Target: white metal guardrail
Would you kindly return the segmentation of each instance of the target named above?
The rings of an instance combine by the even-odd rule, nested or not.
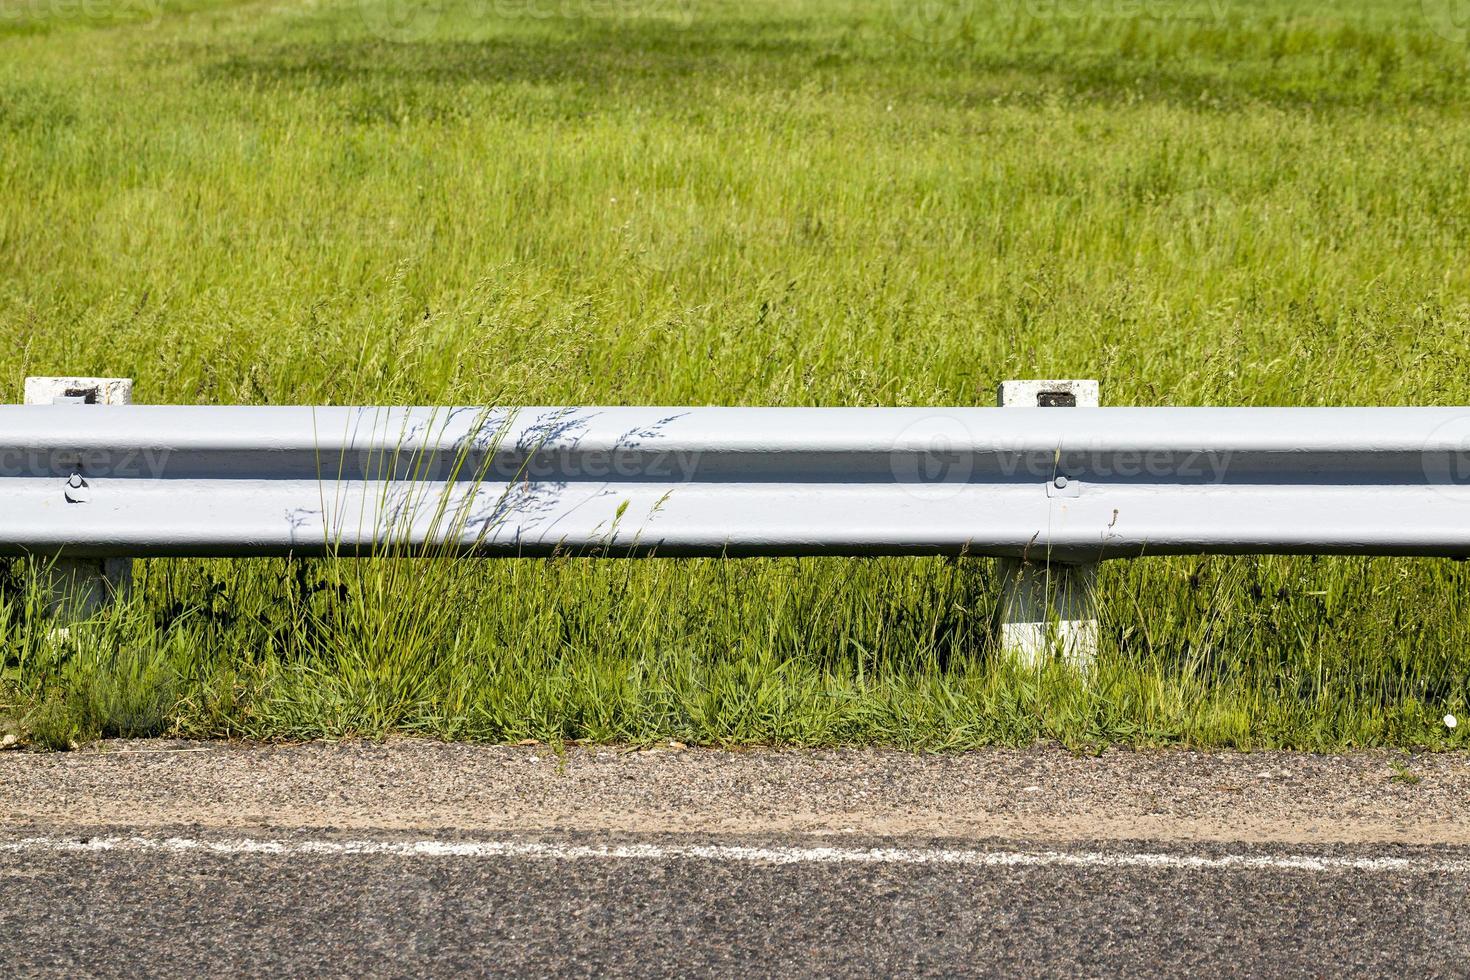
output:
[[[2,553],[80,558],[363,554],[441,547],[487,555],[994,555],[1065,569],[1110,558],[1173,553],[1319,553],[1470,556],[1470,408],[1070,408],[1065,411],[1015,411],[980,408],[443,408],[118,406],[86,409],[85,383],[59,381],[61,403],[0,407],[0,549]],[[1077,404],[1077,389],[1054,383],[1021,391],[1041,404]]]
[[[940,554],[1008,555],[1076,561],[1166,553],[1339,553],[1465,556],[1470,553],[1470,490],[1459,477],[1470,413],[1457,409],[1078,409],[1062,412],[1013,412],[990,409],[530,408],[520,410],[136,406],[96,410],[59,406],[0,408],[0,552],[83,556],[272,555],[373,551],[441,542],[490,555],[609,552],[671,555]]]

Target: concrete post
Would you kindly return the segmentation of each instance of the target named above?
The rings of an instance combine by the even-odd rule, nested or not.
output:
[[[1095,609],[1097,563],[1065,563],[1046,560],[1044,555],[1023,559],[1003,558],[997,563],[1003,586],[998,613],[998,640],[1002,653],[1033,669],[1041,667],[1053,652],[1059,653],[1069,665],[1079,670],[1089,670],[1096,656],[1099,629]],[[1049,381],[1005,381],[998,387],[998,406],[1005,408],[1043,408],[1098,407],[1099,384],[1092,380],[1053,380]]]
[[[130,590],[132,578],[132,560],[125,558],[69,558],[63,555],[54,559],[38,558],[33,561],[48,593],[47,612],[55,619],[69,621],[87,618],[103,606]],[[24,401],[27,405],[64,404],[85,412],[95,405],[127,405],[132,401],[132,379],[113,378],[48,377],[25,378]],[[64,491],[68,503],[79,506],[86,506],[85,477],[80,464],[67,483],[77,492]]]

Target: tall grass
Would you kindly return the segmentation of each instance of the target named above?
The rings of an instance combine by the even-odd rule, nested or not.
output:
[[[1437,404],[1470,402],[1470,118],[1470,46],[1444,5],[1283,0],[968,2],[912,9],[883,0],[386,4],[381,0],[280,4],[119,0],[111,6],[0,1],[0,386],[16,393],[25,374],[131,375],[141,402],[515,404],[978,404],[1003,377],[1099,377],[1109,404]],[[443,556],[300,562],[147,561],[132,600],[57,640],[22,582],[0,593],[1,701],[12,725],[40,744],[138,732],[289,737],[406,731],[457,737],[960,746],[1051,737],[1068,742],[1314,747],[1456,743],[1437,719],[1466,707],[1465,567],[1431,560],[1149,559],[1103,570],[1104,650],[1096,683],[1015,674],[984,646],[996,585],[987,560],[469,561]]]

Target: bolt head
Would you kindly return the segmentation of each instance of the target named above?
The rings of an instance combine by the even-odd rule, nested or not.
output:
[[[1069,482],[1067,476],[1058,476],[1054,478],[1053,483],[1054,487],[1058,489],[1065,489],[1068,485]]]
[[[80,488],[84,482],[79,473],[72,473],[67,482],[68,486],[72,488]]]

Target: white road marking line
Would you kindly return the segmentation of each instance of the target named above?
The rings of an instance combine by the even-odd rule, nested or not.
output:
[[[513,857],[558,860],[668,860],[691,859],[773,865],[810,864],[879,864],[996,867],[1155,868],[1173,870],[1276,870],[1310,872],[1400,872],[1470,874],[1470,859],[1444,859],[1429,857],[1364,857],[1317,855],[1203,855],[1085,851],[999,851],[952,849],[868,848],[672,844],[668,843],[580,844],[530,841],[374,840],[329,840],[209,839],[174,837],[108,836],[87,838],[31,837],[0,841],[0,853],[196,852],[226,855],[280,855],[498,858]]]

